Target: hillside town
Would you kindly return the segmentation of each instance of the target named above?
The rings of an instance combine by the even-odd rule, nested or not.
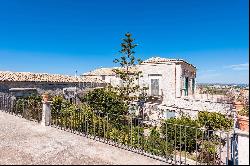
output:
[[[196,85],[196,67],[181,59],[172,59],[157,57],[153,57],[144,61],[139,65],[133,67],[131,71],[141,71],[141,76],[135,83],[142,87],[147,87],[146,94],[148,99],[144,101],[143,118],[160,122],[161,119],[168,119],[172,117],[180,117],[183,113],[192,117],[197,117],[199,111],[218,112],[227,115],[233,115],[235,108],[239,111],[244,108],[248,108],[249,95],[249,91],[248,87],[240,87],[229,85],[224,86],[214,85]],[[0,93],[17,92],[21,93],[21,95],[33,88],[37,94],[42,94],[49,91],[51,94],[66,94],[67,89],[73,93],[72,98],[76,97],[77,93],[80,94],[89,89],[104,87],[109,85],[116,86],[122,86],[123,82],[116,74],[114,71],[115,68],[101,68],[85,73],[79,76],[67,76],[55,74],[19,72],[0,71]],[[135,100],[136,107],[132,107],[135,114],[139,115],[139,108]],[[248,130],[246,126],[243,130]]]

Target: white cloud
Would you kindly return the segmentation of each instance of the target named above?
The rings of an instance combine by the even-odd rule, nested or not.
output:
[[[224,67],[226,68],[230,68],[230,69],[239,71],[240,70],[249,70],[249,63],[246,63],[242,64],[237,64]]]

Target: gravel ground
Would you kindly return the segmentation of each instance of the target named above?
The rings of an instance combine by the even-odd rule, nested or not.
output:
[[[107,145],[90,139],[54,128],[50,127],[44,127],[37,123],[26,120],[0,111],[0,165],[13,165],[11,164],[20,165],[41,165],[39,164],[48,165],[119,165],[166,165],[166,163],[161,162],[138,154]]]

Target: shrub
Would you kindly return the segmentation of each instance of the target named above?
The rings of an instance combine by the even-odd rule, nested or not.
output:
[[[219,156],[217,152],[217,147],[219,146],[219,142],[218,142],[214,140],[210,141],[206,141],[202,142],[200,152],[197,159],[198,159],[199,162],[209,164],[210,166],[210,164],[214,165],[218,165],[220,164],[220,160]]]
[[[227,130],[232,129],[233,125],[233,119],[226,116],[220,113],[214,112],[203,111],[198,113],[198,120],[202,127],[204,127],[208,130]]]
[[[14,102],[13,111],[17,114],[21,114],[24,118],[29,119],[33,119],[39,121],[41,120],[42,112],[42,101],[41,97],[36,95],[33,95],[31,96],[19,98]]]
[[[192,152],[196,150],[196,143],[199,138],[200,139],[202,136],[202,131],[198,129],[199,125],[199,123],[195,120],[194,120],[187,116],[182,116],[178,118],[171,118],[167,120],[164,121],[161,125],[161,132],[162,134],[168,142],[170,142],[174,147],[176,143],[177,150],[184,150],[186,147],[186,149],[188,152]],[[196,136],[197,138],[197,140],[196,141]]]
[[[82,101],[86,102],[93,110],[100,111],[106,114],[119,115],[124,115],[128,113],[128,107],[120,96],[115,92],[109,89],[105,89],[103,88],[101,89],[95,89],[86,94],[82,99]]]
[[[146,151],[151,153],[155,155],[164,156],[170,157],[173,151],[173,147],[170,142],[166,142],[164,138],[162,137],[161,137],[160,133],[157,129],[156,127],[152,127],[150,133],[150,135],[146,138],[144,148]]]

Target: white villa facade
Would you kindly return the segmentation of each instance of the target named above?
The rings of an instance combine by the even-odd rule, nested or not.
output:
[[[145,61],[140,65],[136,66],[137,70],[142,71],[142,77],[138,80],[138,84],[143,87],[149,87],[148,94],[149,96],[162,97],[163,103],[169,103],[173,102],[177,98],[188,96],[193,96],[195,93],[195,88],[196,68],[192,65],[183,60],[175,59],[170,59],[162,58],[156,57],[158,58],[151,58]],[[81,76],[86,77],[94,77],[102,80],[106,82],[111,84],[113,86],[121,85],[121,81],[112,70],[115,68],[101,68],[84,74]]]
[[[142,87],[148,87],[149,89],[147,94],[161,101],[157,103],[145,103],[149,106],[154,106],[151,108],[171,111],[178,112],[177,109],[181,108],[188,111],[192,116],[196,116],[198,111],[206,110],[209,111],[222,112],[223,109],[226,113],[232,106],[211,101],[209,102],[196,99],[196,72],[197,70],[195,66],[181,59],[170,59],[157,57],[153,57],[136,66],[135,69],[142,72],[142,77],[138,80],[138,84]],[[101,68],[81,75],[86,78],[91,77],[100,79],[114,86],[120,85],[123,82],[116,75],[113,71],[114,68]],[[159,116],[166,117],[166,111],[156,111],[158,112],[162,112],[162,115],[156,115]],[[157,117],[154,118],[157,119]]]

